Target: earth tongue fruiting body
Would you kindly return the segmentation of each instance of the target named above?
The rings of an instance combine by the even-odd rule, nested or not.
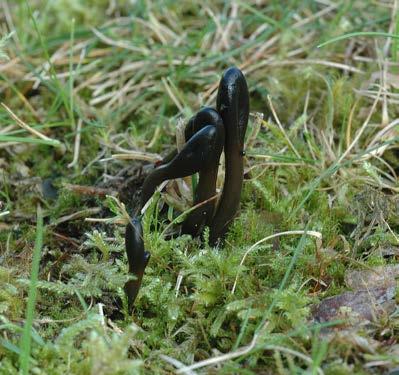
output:
[[[145,205],[162,182],[167,180],[185,177],[198,173],[199,179],[194,196],[194,203],[196,207],[187,216],[182,226],[182,233],[199,236],[207,225],[210,229],[210,244],[216,244],[224,237],[239,208],[240,199],[243,181],[244,161],[244,141],[249,115],[249,97],[247,85],[244,75],[237,67],[231,67],[224,72],[219,85],[216,108],[203,108],[189,120],[185,130],[185,144],[180,152],[174,151],[155,167],[145,180],[142,188],[141,207]],[[129,263],[129,272],[136,278],[125,285],[125,289],[128,299],[129,308],[131,308],[138,293],[150,255],[144,249],[143,231],[139,219],[134,217],[126,227],[126,250]],[[225,178],[220,198],[217,205],[216,186],[219,164],[222,151],[225,155]]]

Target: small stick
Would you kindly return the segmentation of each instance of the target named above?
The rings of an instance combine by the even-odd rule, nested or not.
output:
[[[101,208],[99,207],[93,207],[95,208],[91,208],[75,212],[69,215],[64,216],[62,217],[50,224],[52,226],[56,226],[60,224],[68,221],[73,220],[86,216],[90,214],[95,214],[101,212]]]
[[[63,241],[67,242],[74,246],[75,248],[79,248],[80,246],[80,245],[77,241],[70,237],[68,237],[64,235],[53,231],[52,234],[56,237]]]
[[[74,192],[75,193],[83,195],[97,196],[104,197],[107,195],[117,195],[117,192],[113,190],[104,188],[100,188],[93,186],[78,185],[65,183],[63,186],[67,189]]]
[[[79,118],[76,130],[76,133],[74,145],[74,153],[72,162],[68,164],[68,168],[70,168],[76,165],[77,165],[79,157],[80,150],[81,136],[81,130],[83,121]]]
[[[160,155],[152,153],[136,151],[129,151],[129,153],[112,154],[111,161],[112,159],[125,160],[138,160],[142,161],[155,162],[160,161],[163,159]],[[102,159],[101,161],[110,160],[108,159]]]

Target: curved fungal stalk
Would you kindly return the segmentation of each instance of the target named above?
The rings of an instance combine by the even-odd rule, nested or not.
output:
[[[215,243],[225,235],[229,225],[235,216],[239,207],[243,179],[244,163],[243,158],[244,154],[244,139],[248,121],[249,113],[249,95],[246,81],[242,72],[237,67],[233,67],[226,70],[221,79],[217,97],[217,111],[221,115],[225,129],[225,145],[224,149],[225,157],[225,177],[222,194],[217,210],[210,227],[210,239],[211,243]]]
[[[208,124],[212,124],[215,128],[218,135],[214,147],[210,149],[209,159],[204,168],[199,171],[199,181],[194,196],[194,206],[203,202],[208,201],[189,213],[182,226],[182,233],[189,234],[193,236],[197,236],[202,232],[205,225],[209,226],[213,217],[216,203],[216,199],[208,200],[216,195],[216,182],[218,173],[219,161],[224,143],[224,129],[222,120],[217,111],[211,108],[203,108],[194,116],[190,119],[186,127],[185,134],[186,141],[192,138],[192,136]]]
[[[141,285],[144,272],[150,258],[150,255],[144,248],[143,229],[139,219],[133,218],[127,225],[125,235],[125,244],[129,267],[129,273],[135,276],[135,280],[129,280],[125,285],[125,290],[128,300],[128,309],[130,311],[136,298]]]
[[[165,180],[180,178],[191,175],[207,168],[207,166],[214,163],[214,159],[216,158],[214,150],[222,147],[223,143],[220,139],[221,135],[217,128],[213,125],[207,125],[194,134],[184,146],[182,150],[168,163],[159,165],[145,180],[143,185],[141,202],[142,208],[154,193],[157,187]]]

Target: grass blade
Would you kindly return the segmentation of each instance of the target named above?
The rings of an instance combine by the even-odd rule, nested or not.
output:
[[[20,368],[23,375],[28,374],[29,370],[29,361],[31,345],[31,333],[36,302],[37,286],[40,259],[43,240],[43,215],[40,206],[38,206],[37,213],[37,221],[35,245],[32,262],[30,284],[24,329],[21,341],[20,350]]]
[[[352,33],[344,34],[326,41],[318,45],[317,48],[320,48],[325,46],[336,42],[354,37],[360,36],[377,37],[384,37],[388,38],[399,39],[399,34],[394,34],[382,32],[354,32]]]
[[[8,135],[0,135],[0,142],[8,142],[27,143],[31,143],[36,144],[47,145],[57,147],[61,145],[61,143],[57,140],[45,140],[37,138],[25,137],[20,137]]]

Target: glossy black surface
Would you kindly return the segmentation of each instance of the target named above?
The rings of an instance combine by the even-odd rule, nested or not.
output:
[[[129,311],[131,309],[136,298],[141,285],[144,272],[150,258],[150,255],[144,248],[143,232],[141,223],[139,219],[133,218],[127,225],[125,233],[125,245],[129,266],[129,273],[135,276],[135,279],[127,282],[125,286],[125,291],[127,295]]]
[[[246,81],[244,76],[238,68],[232,67],[225,71],[221,79],[217,99],[217,107],[216,109],[222,118],[225,130],[225,144],[224,148],[225,160],[225,178],[221,198],[214,218],[210,227],[210,241],[214,244],[225,235],[231,222],[236,214],[239,206],[243,180],[243,173],[244,163],[243,159],[244,151],[244,140],[248,122],[249,112],[249,95]]]
[[[194,196],[194,205],[204,203],[189,213],[182,226],[182,232],[197,236],[201,234],[205,226],[210,226],[210,242],[215,244],[224,237],[230,224],[238,211],[243,181],[244,156],[244,141],[249,115],[249,96],[245,77],[238,68],[232,67],[225,71],[220,82],[217,98],[217,109],[203,108],[189,120],[185,130],[186,143],[180,153],[175,150],[159,163],[144,181],[141,200],[142,208],[152,196],[159,185],[166,180],[185,177],[199,172],[199,180]],[[143,232],[139,219],[133,219],[126,227],[126,248],[129,264],[129,272],[137,278],[127,283],[125,287],[130,309],[138,293],[145,268],[148,263],[150,255],[144,249]],[[225,155],[225,179],[221,197],[215,210],[216,183],[220,158],[223,148]]]
[[[220,141],[220,134],[215,126],[211,125],[206,125],[192,136],[184,146],[182,150],[170,161],[157,167],[145,180],[143,186],[141,203],[142,207],[150,199],[159,185],[165,180],[186,177],[205,169],[210,165],[214,165],[215,154],[215,150],[220,149],[224,145]]]
[[[209,150],[209,159],[205,167],[200,169],[198,184],[194,196],[193,204],[196,205],[202,202],[206,202],[189,213],[182,227],[182,233],[197,236],[202,232],[205,226],[209,226],[214,214],[216,201],[215,197],[216,193],[216,183],[218,172],[219,162],[224,143],[224,127],[221,117],[216,110],[209,108],[202,108],[196,115],[191,118],[186,127],[185,136],[188,141],[191,137],[208,124],[212,125],[216,128],[217,138],[213,148]]]

